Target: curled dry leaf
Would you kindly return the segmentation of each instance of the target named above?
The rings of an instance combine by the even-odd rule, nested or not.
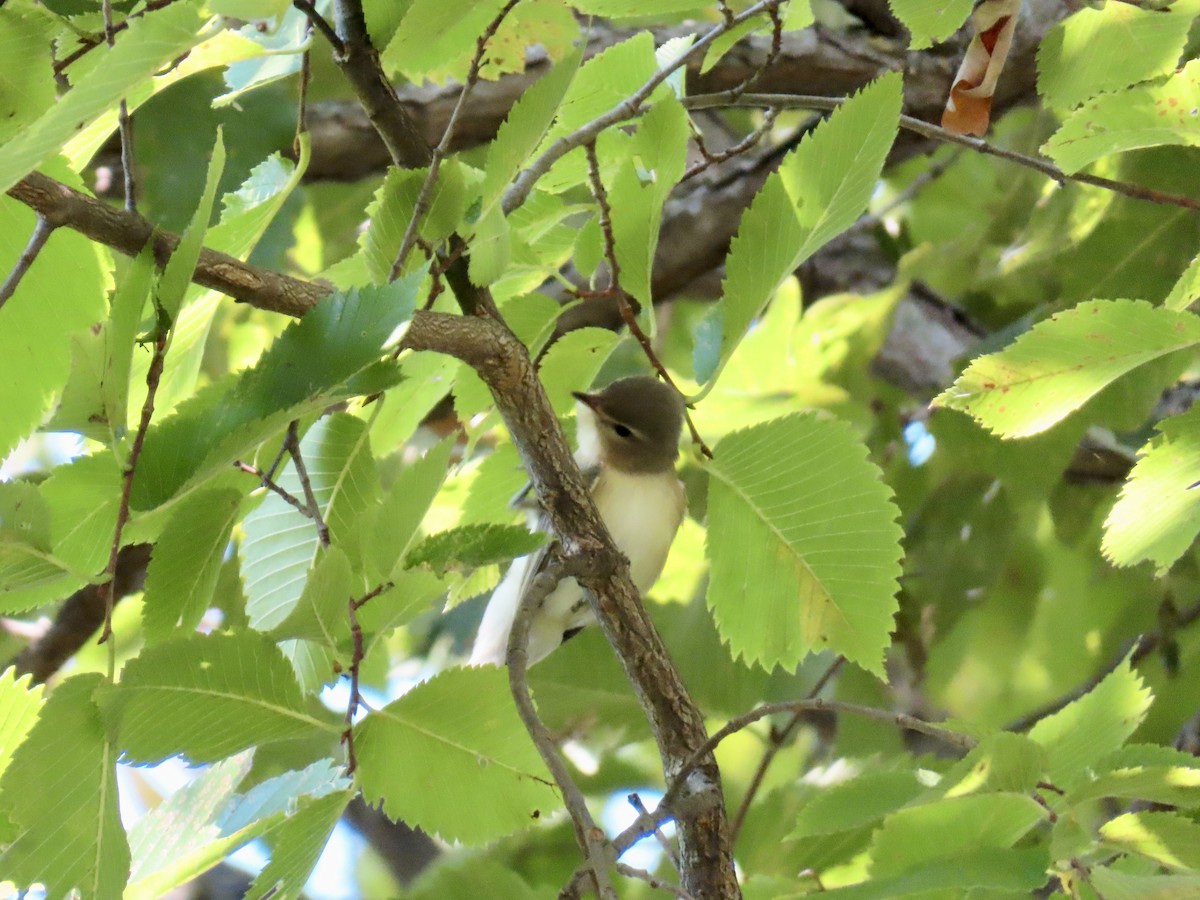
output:
[[[972,14],[972,24],[976,32],[956,73],[942,117],[942,127],[954,133],[981,136],[986,133],[995,87],[1010,50],[1020,7],[1020,0],[985,0]]]

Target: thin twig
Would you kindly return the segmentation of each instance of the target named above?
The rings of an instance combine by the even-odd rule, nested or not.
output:
[[[329,529],[324,519],[312,486],[310,478],[302,456],[298,431],[298,419],[289,423],[285,439],[285,444],[291,457],[305,497],[305,504],[309,511],[309,516],[315,523],[320,543],[324,547],[328,547],[331,542]]]
[[[543,570],[537,574],[520,602],[511,627],[506,653],[510,688],[519,714],[528,732],[559,788],[575,829],[576,837],[585,858],[584,866],[589,870],[591,880],[601,900],[616,900],[617,896],[608,875],[608,867],[614,857],[602,831],[596,824],[587,807],[586,800],[571,776],[552,736],[537,714],[529,689],[527,677],[529,632],[533,617],[567,572],[567,564],[552,551]]]
[[[308,506],[284,488],[274,481],[271,475],[255,466],[246,463],[240,460],[236,460],[232,463],[234,468],[257,477],[263,487],[273,492],[307,518],[312,518],[312,513]]]
[[[673,847],[669,839],[656,824],[653,833],[664,852],[677,870],[679,863]],[[627,800],[639,815],[639,817],[645,817],[652,818],[651,814],[637,793],[632,793],[627,796]]]
[[[616,253],[610,206],[606,190],[602,181],[595,143],[590,141],[584,148],[587,157],[591,187],[598,206],[598,214],[610,276],[609,290],[616,300],[618,309],[625,324],[640,345],[644,354],[663,380],[682,396],[666,368],[659,359],[651,341],[639,325],[628,294],[620,285],[620,268]],[[706,458],[713,458],[712,452],[700,435],[689,412],[685,407],[685,417],[693,443]]]
[[[643,881],[653,889],[662,890],[684,900],[692,900],[692,896],[678,886],[665,881],[646,871],[618,861],[615,865],[616,870],[625,877],[637,879]]]
[[[769,742],[730,825],[730,840],[735,844],[750,807],[761,786],[767,771],[778,753],[787,742],[804,717],[804,713],[798,711],[793,713],[782,729],[772,728]],[[839,656],[825,671],[806,695],[806,699],[812,699],[818,696],[825,686],[845,662],[844,656]]]
[[[728,722],[699,747],[677,772],[655,810],[649,816],[640,816],[612,840],[612,845],[619,855],[635,843],[653,832],[659,823],[679,816],[674,807],[676,801],[686,786],[687,778],[706,753],[710,753],[726,738],[763,718],[781,713],[829,712],[852,715],[883,722],[889,722],[900,728],[921,732],[937,739],[960,751],[971,750],[977,742],[973,738],[906,714],[839,701],[805,698],[807,699],[766,704]]]
[[[112,635],[112,615],[116,600],[116,572],[123,530],[130,517],[130,500],[137,466],[154,410],[156,394],[161,380],[170,330],[160,326],[154,336],[153,353],[146,376],[147,393],[143,405],[138,425],[123,473],[122,487],[108,563],[104,572],[105,586],[105,615],[104,624],[98,643],[109,643],[109,679],[115,674],[115,645],[109,641]]]
[[[311,49],[306,49],[301,56],[301,67],[299,77],[297,108],[297,122],[296,131],[293,142],[293,152],[298,159],[301,154],[301,137],[308,132],[307,112],[308,108],[308,92],[311,79]],[[311,33],[312,27],[311,20],[305,27]]]
[[[34,229],[28,242],[0,289],[0,309],[14,293],[20,282],[31,266],[45,245],[56,226],[50,223],[45,217],[38,215]]]
[[[126,210],[136,212],[136,193],[133,157],[133,140],[132,127],[126,100],[123,96],[119,101],[118,128],[120,139],[120,150],[124,187],[124,205]],[[111,0],[103,0],[102,6],[105,40],[110,50],[115,44]]]
[[[399,276],[417,237],[419,225],[429,210],[441,163],[449,151],[459,118],[468,97],[477,83],[481,72],[488,43],[494,36],[504,20],[520,0],[509,0],[490,22],[477,39],[475,52],[470,63],[465,82],[450,116],[441,140],[434,149],[427,173],[417,197],[412,214],[406,227],[391,273],[392,280]]]
[[[698,129],[694,132],[693,137],[702,156],[702,160],[685,171],[680,181],[685,181],[702,173],[712,166],[727,161],[752,149],[773,126],[779,110],[769,109],[765,113],[762,122],[742,140],[723,151],[713,153],[709,151]]]
[[[61,60],[54,63],[53,68],[56,75],[61,73],[73,63],[92,50],[107,41],[107,31],[95,37],[82,39],[82,45]],[[128,28],[130,21],[149,13],[169,6],[177,0],[147,0],[144,6],[140,9],[127,15],[125,19],[120,22],[113,24],[111,31],[113,35]]]
[[[772,23],[772,42],[768,53],[761,65],[757,66],[744,80],[729,90],[734,97],[741,96],[757,83],[766,71],[774,64],[782,49],[782,40],[783,22],[778,10],[782,0],[777,0],[766,8],[766,12]]]
[[[1171,194],[1142,186],[1084,173],[1069,174],[1047,160],[998,147],[979,138],[957,134],[911,116],[901,115],[899,122],[901,128],[931,139],[955,144],[1035,170],[1061,184],[1070,181],[1097,187],[1133,198],[1200,211],[1200,200],[1182,195]],[[687,109],[704,109],[730,106],[787,109],[797,108],[830,111],[835,110],[845,102],[845,98],[804,95],[770,94],[744,94],[739,97],[731,97],[728,91],[685,98],[682,102]]]
[[[551,144],[532,164],[520,173],[504,196],[503,209],[507,215],[525,202],[537,181],[561,158],[571,151],[585,146],[610,126],[635,117],[641,113],[643,105],[653,92],[675,72],[705,51],[717,38],[746,21],[762,14],[778,4],[778,0],[760,0],[741,13],[719,23],[698,39],[676,59],[662,68],[631,95],[605,113]]]
[[[325,39],[329,42],[335,53],[341,55],[344,51],[344,46],[342,41],[328,21],[320,14],[310,0],[293,0],[293,6],[305,14],[311,26],[320,32]]]
[[[858,233],[872,229],[881,223],[887,214],[915,198],[924,188],[944,175],[962,156],[962,149],[956,149],[942,159],[933,163],[910,182],[906,187],[874,213],[863,216],[855,222],[847,233]]]
[[[351,663],[349,668],[350,682],[350,691],[345,718],[345,728],[340,739],[347,749],[346,776],[353,775],[357,765],[353,736],[354,717],[359,707],[365,705],[360,690],[360,665],[365,654],[363,632],[356,613],[369,601],[380,595],[393,586],[392,582],[386,582],[377,586],[368,593],[357,599],[350,597],[347,603],[347,611],[353,643]]]

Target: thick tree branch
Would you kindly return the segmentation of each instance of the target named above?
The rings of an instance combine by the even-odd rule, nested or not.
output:
[[[403,342],[408,348],[450,354],[472,366],[487,383],[561,544],[565,560],[585,567],[576,579],[587,591],[601,628],[616,652],[648,718],[659,747],[667,783],[681,782],[677,795],[689,813],[679,820],[682,888],[695,898],[727,898],[740,896],[732,864],[720,778],[712,751],[700,752],[708,740],[703,718],[693,703],[630,578],[628,563],[616,548],[598,514],[524,346],[508,329],[496,321],[428,312],[415,316]]]
[[[113,207],[34,171],[8,190],[9,195],[35,210],[52,225],[69,227],[94,241],[135,257],[151,239],[156,261],[161,268],[180,241],[178,236],[158,231],[145,219],[136,213]],[[224,253],[202,249],[193,279],[197,283],[258,307],[293,316],[302,315],[333,290],[325,286],[287,277],[241,261]]]
[[[35,682],[42,683],[52,676],[103,626],[106,610],[107,584],[89,584],[72,594],[61,606],[52,625],[42,636],[25,647],[11,662],[19,675],[31,673]],[[118,555],[113,582],[114,602],[142,589],[151,552],[151,544],[132,544],[123,548]]]

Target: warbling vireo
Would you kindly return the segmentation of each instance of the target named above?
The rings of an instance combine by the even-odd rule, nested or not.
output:
[[[675,389],[647,375],[619,379],[597,393],[577,393],[577,462],[590,481],[593,500],[617,546],[630,562],[633,583],[643,595],[658,578],[687,505],[684,490],[674,471],[683,419],[684,401]],[[504,664],[510,631],[521,599],[545,559],[545,550],[515,560],[491,598],[482,619],[469,664]],[[574,579],[564,579],[532,615],[527,662],[538,662],[594,619],[582,589]],[[533,527],[550,530],[543,514]]]

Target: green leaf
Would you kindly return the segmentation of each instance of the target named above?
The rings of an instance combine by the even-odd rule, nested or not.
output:
[[[510,110],[489,147],[482,189],[482,202],[484,215],[500,199],[509,184],[549,129],[582,60],[583,50],[581,45],[562,60],[532,86],[523,92]]]
[[[897,74],[884,75],[852,97],[804,139],[768,179],[743,216],[728,255],[720,309],[722,366],[783,280],[820,247],[852,225],[867,205],[895,136],[901,104],[901,77]]]
[[[1150,812],[1125,813],[1100,826],[1100,836],[1107,847],[1120,851],[1138,854],[1175,870],[1200,870],[1200,824],[1174,812]]]
[[[303,806],[285,821],[274,834],[274,844],[270,860],[256,878],[243,900],[255,900],[269,896],[273,900],[294,900],[303,896],[303,889],[343,812],[354,795],[352,791],[340,791],[314,800]]]
[[[17,749],[0,783],[0,810],[17,828],[17,834],[0,855],[0,873],[21,887],[40,881],[52,897],[62,897],[73,887],[87,897],[120,897],[127,880],[130,861],[129,850],[120,821],[115,768],[116,750],[106,742],[104,725],[92,697],[102,681],[100,675],[86,674],[65,679],[49,697],[26,740]]]
[[[156,542],[147,571],[143,609],[143,630],[148,645],[170,638],[177,630],[189,632],[195,629],[210,604],[222,561],[240,510],[242,494],[235,489],[224,488],[200,491],[190,496],[177,506]]]
[[[28,673],[17,679],[15,668],[11,666],[0,674],[0,785],[3,774],[11,762],[15,751],[23,742],[37,720],[42,702],[43,685],[32,685],[32,676]]]
[[[79,233],[62,228],[56,229],[22,279],[15,293],[0,309],[0,384],[5,384],[4,411],[0,419],[0,458],[6,457],[21,439],[40,426],[69,377],[72,358],[72,334],[93,325],[105,316],[104,287],[108,265],[105,254]],[[0,271],[9,273],[24,250],[37,221],[34,213],[22,204],[0,193]]]
[[[127,898],[148,895],[146,879],[152,879],[154,887],[166,891],[182,881],[200,874],[209,867],[196,858],[198,851],[215,844],[222,856],[238,845],[223,839],[214,822],[236,793],[236,789],[250,771],[253,760],[253,751],[246,751],[214,764],[148,812],[130,829],[129,838],[132,862]],[[175,881],[169,873],[178,870],[180,881]]]
[[[392,167],[366,210],[371,223],[359,240],[363,258],[374,282],[380,284],[388,282],[406,230],[415,210],[418,197],[428,169],[405,169]],[[450,159],[440,167],[427,212],[420,223],[418,234],[431,242],[446,238],[459,227],[466,214],[469,199],[464,167]],[[413,260],[420,259],[419,251],[409,255],[408,271],[412,271]]]
[[[1200,253],[1192,261],[1176,282],[1167,298],[1163,302],[1163,306],[1168,309],[1180,311],[1185,310],[1200,298]]]
[[[394,36],[381,55],[380,61],[386,71],[403,75],[419,84],[427,73],[451,59],[474,53],[477,38],[500,11],[505,0],[479,0],[467,5],[446,3],[441,0],[412,0]]]
[[[1168,8],[1141,9],[1134,5],[1117,3],[1081,9],[1051,28],[1038,47],[1038,90],[1049,106],[1062,110],[1068,109],[1098,94],[1119,90],[1141,81],[1169,75],[1177,65],[1192,21],[1200,10],[1195,0],[1172,3]]]
[[[47,505],[35,486],[21,482],[0,483],[0,609],[7,611],[22,611],[53,599],[53,594],[74,578],[80,578],[80,573],[72,572],[68,564],[54,556],[50,544],[50,513]],[[72,582],[67,591],[77,586]]]
[[[263,47],[263,55],[255,58],[233,62],[226,67],[223,76],[228,91],[212,100],[213,107],[218,108],[232,104],[251,91],[290,77],[301,70],[303,53],[309,46],[308,17],[298,8],[270,0],[277,6],[281,6],[283,14],[277,27],[265,33],[259,30],[256,22],[250,22],[238,30],[238,35]],[[267,18],[264,16],[235,16],[242,19]]]
[[[15,8],[11,6],[0,15],[0,59],[5,60],[5,72],[0,84],[0,144],[8,141],[49,109],[57,99],[51,58],[43,50],[53,36],[46,16],[38,15],[39,10]]]
[[[1001,351],[976,358],[957,380],[934,400],[935,405],[965,411],[983,425],[1003,438],[1024,437],[1042,432],[1078,408],[1118,377],[1152,360],[1200,342],[1200,316],[1154,307],[1142,301],[1126,300],[1088,301],[1039,323]]]
[[[387,578],[399,570],[408,551],[415,539],[420,524],[448,473],[449,462],[454,448],[454,440],[444,440],[426,452],[423,457],[411,463],[403,469],[377,509],[364,519],[365,534],[364,543],[369,572],[377,579]]]
[[[303,832],[309,814],[316,806],[326,815],[330,806],[343,810],[350,797],[349,783],[333,760],[321,759],[298,771],[290,771],[260,783],[241,795],[234,792],[250,770],[252,753],[242,753],[213,766],[152,810],[131,830],[130,841],[134,854],[133,874],[124,900],[153,900],[208,871],[236,849],[254,839],[265,836],[283,837]]]
[[[302,639],[316,642],[334,651],[340,649],[351,637],[348,608],[348,600],[364,592],[355,580],[348,557],[338,546],[330,546],[318,559],[305,581],[298,601],[285,618],[269,632],[275,640]]]
[[[57,467],[41,486],[41,494],[50,512],[51,537],[55,555],[83,573],[98,574],[105,568],[110,554],[120,497],[122,474],[112,453],[103,452],[78,458],[69,464]]]
[[[259,743],[312,736],[322,731],[337,734],[337,727],[310,715],[291,667],[275,643],[256,633],[198,635],[149,648],[125,665],[120,683],[102,690],[99,700],[107,722],[118,732],[125,755],[132,761],[151,762],[180,753],[193,762],[213,761]]]
[[[161,505],[185,487],[227,468],[233,460],[243,456],[306,410],[319,409],[339,391],[354,392],[346,383],[381,357],[385,343],[412,312],[419,279],[405,278],[384,287],[331,295],[291,326],[265,351],[255,366],[203,390],[172,416],[149,429],[134,485],[133,508],[142,510]]]
[[[104,53],[100,62],[85,73],[43,115],[0,146],[0,193],[4,192],[29,172],[60,152],[70,138],[92,120],[114,108],[133,86],[150,79],[156,72],[199,42],[202,19],[195,5],[175,4],[138,18],[128,19],[128,28],[116,34],[115,46]]]
[[[355,745],[364,797],[373,804],[381,800],[388,815],[448,839],[474,846],[533,824],[559,808],[560,802],[544,765],[515,711],[505,672],[496,666],[446,670],[368,717],[356,728]],[[478,802],[480,797],[488,798],[486,805]]]
[[[103,334],[105,345],[104,368],[100,385],[102,414],[108,426],[110,445],[114,448],[127,431],[130,378],[132,359],[138,327],[148,297],[155,268],[153,247],[149,244],[134,260],[120,286],[113,294],[109,318]]]
[[[882,674],[883,652],[890,641],[900,569],[900,531],[890,494],[854,432],[843,422],[798,413],[728,435],[716,445],[710,471],[707,551],[713,568],[706,598],[719,630],[735,656],[770,667],[792,668],[811,652],[833,650],[872,672]]]
[[[1175,900],[1200,894],[1200,875],[1138,875],[1119,871],[1109,867],[1092,867],[1089,874],[1089,881],[1094,889],[1107,900]]]
[[[923,863],[939,863],[949,858],[987,849],[1006,849],[1011,847],[1040,822],[1046,820],[1049,812],[1028,796],[1014,793],[989,793],[944,799],[903,809],[890,815],[873,837],[870,854],[872,877],[901,874]]]
[[[1098,776],[1094,780],[1087,782],[1068,796],[1068,801],[1073,805],[1092,799],[1108,797],[1131,800],[1139,800],[1189,808],[1200,806],[1200,767],[1186,766],[1140,766],[1116,769]]]
[[[319,539],[314,522],[273,492],[244,521],[245,537],[239,548],[251,627],[268,631],[282,622],[295,606],[303,591],[306,575],[318,551]],[[344,412],[318,419],[301,440],[301,453],[309,478],[309,483],[334,543],[358,559],[359,517],[373,506],[379,492],[378,475],[368,441],[369,430],[363,421]],[[304,489],[292,461],[276,479],[281,488],[303,503]]]
[[[469,275],[473,284],[487,287],[498,281],[504,274],[510,262],[512,254],[512,236],[509,223],[499,205],[493,207],[477,223],[475,234],[471,242],[471,252],[469,260]]]
[[[1200,146],[1200,117],[1191,112],[1200,108],[1200,60],[1191,60],[1179,71],[1160,84],[1133,87],[1121,92],[1103,95],[1087,102],[1068,118],[1053,136],[1043,145],[1042,150],[1070,175],[1092,162],[1109,155],[1135,149],[1165,145]]]
[[[1049,861],[1043,848],[1017,850],[985,849],[941,858],[920,864],[901,874],[885,877],[874,877],[864,883],[821,891],[822,899],[826,896],[839,900],[893,900],[900,897],[990,897],[1027,896],[1045,883]],[[979,890],[978,894],[969,891],[973,888]],[[986,893],[991,888],[996,894]]]
[[[925,790],[912,772],[897,771],[893,772],[867,772],[852,779],[826,788],[815,794],[801,810],[789,839],[801,838],[847,830],[869,824],[906,805]]]
[[[591,386],[600,370],[619,344],[620,336],[604,328],[585,327],[568,332],[553,343],[543,358],[539,374],[556,415],[563,416],[574,410],[575,402],[571,392],[585,391]]]
[[[684,173],[690,129],[689,119],[681,104],[672,97],[655,104],[641,121],[629,148],[630,156],[621,166],[609,191],[616,256],[621,270],[621,285],[647,308],[652,305],[651,272],[658,241],[664,202]]]
[[[911,33],[910,51],[925,49],[945,40],[961,27],[973,10],[971,0],[889,0],[889,8]]]
[[[548,535],[531,532],[521,526],[490,524],[471,524],[428,536],[408,553],[405,563],[407,567],[428,566],[441,575],[448,571],[462,571],[508,561],[516,557],[527,555],[546,543]]]
[[[937,796],[956,797],[988,791],[1031,792],[1042,779],[1046,769],[1045,753],[1042,747],[1027,736],[1005,732],[999,732],[985,737],[961,760],[945,773],[936,789]]]
[[[222,132],[218,129],[204,187],[189,225],[164,268],[155,289],[155,306],[167,319],[168,323],[173,324],[183,303],[184,295],[190,285],[209,224],[218,184],[224,169],[225,161],[225,150]]]
[[[1133,670],[1128,657],[1093,689],[1058,712],[1039,721],[1029,732],[1029,737],[1045,748],[1051,782],[1068,790],[1086,777],[1086,769],[1104,756],[1120,747],[1141,723],[1152,701],[1151,693]]]
[[[1191,546],[1200,530],[1200,513],[1193,488],[1200,470],[1200,409],[1193,407],[1182,414],[1163,420],[1158,424],[1159,434],[1140,449],[1138,461],[1122,487],[1120,496],[1105,521],[1102,548],[1105,556],[1117,565],[1128,566],[1150,559],[1162,574],[1171,567]]]
[[[535,155],[540,155],[554,142],[622,103],[658,71],[653,36],[649,31],[640,31],[631,38],[609,47],[585,61],[572,81],[563,99],[553,125],[546,134]],[[584,182],[587,176],[586,160],[581,147],[560,159],[538,183],[541,190],[557,193]],[[613,138],[606,132],[600,139],[600,145]]]

